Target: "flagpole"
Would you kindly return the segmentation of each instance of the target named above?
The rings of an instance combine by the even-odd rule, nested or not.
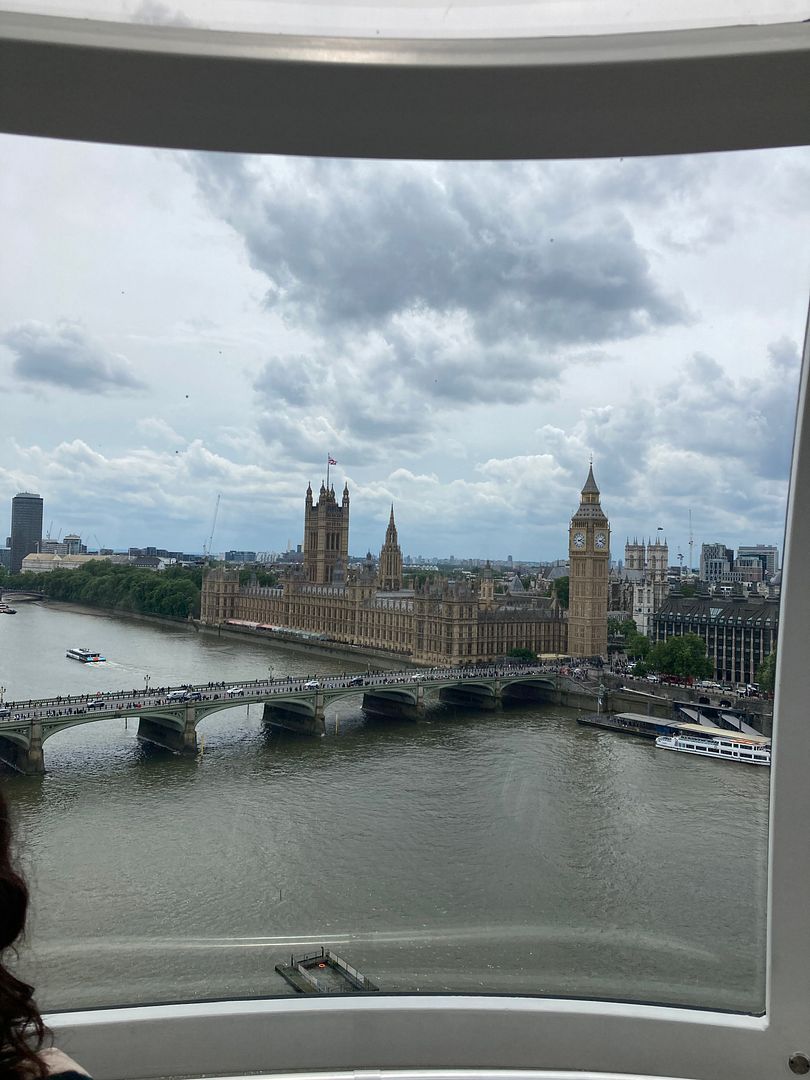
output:
[[[329,489],[330,467],[331,457],[331,453],[328,453],[327,458],[327,473],[326,486],[327,492]]]

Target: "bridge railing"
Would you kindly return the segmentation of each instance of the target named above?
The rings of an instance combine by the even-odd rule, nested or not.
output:
[[[321,675],[233,681],[243,692],[230,698],[236,704],[245,698],[266,696],[268,690],[277,691],[288,688],[290,692],[312,692],[318,689],[333,690],[351,689],[360,692],[367,689],[420,684],[424,686],[459,683],[475,679],[542,676],[557,674],[555,670],[540,666],[483,665],[470,668],[435,668],[368,674],[363,677],[363,682],[352,682],[359,677],[356,672]],[[162,699],[160,704],[166,705],[169,695],[186,691],[190,694],[211,694],[219,692],[218,697],[228,697],[228,681],[219,681],[200,684],[182,684],[156,687],[148,686],[76,695],[54,695],[46,698],[14,700],[0,703],[0,709],[12,711],[51,708],[58,709],[84,705],[85,709],[94,702],[108,702],[114,710],[122,700]],[[307,687],[306,682],[321,682],[319,687]],[[173,703],[184,704],[183,699],[179,698]],[[250,695],[251,688],[259,692],[254,695]]]

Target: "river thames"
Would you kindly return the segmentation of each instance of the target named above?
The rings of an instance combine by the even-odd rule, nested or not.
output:
[[[45,777],[4,776],[33,893],[33,914],[19,966],[46,1009],[289,993],[273,965],[311,947],[331,946],[387,991],[464,991],[605,997],[760,1012],[764,1007],[768,770],[658,751],[652,742],[577,725],[575,712],[532,704],[484,714],[436,705],[420,723],[364,719],[359,695],[327,710],[327,736],[309,740],[263,729],[260,707],[235,706],[200,723],[200,754],[187,759],[137,741],[135,721],[103,720],[56,735],[45,743]],[[248,639],[220,639],[185,628],[91,614],[50,605],[18,603],[16,617],[0,618],[1,678],[7,700],[73,693],[171,684],[321,674],[366,667]],[[108,663],[87,667],[64,657],[70,645],[99,649]]]

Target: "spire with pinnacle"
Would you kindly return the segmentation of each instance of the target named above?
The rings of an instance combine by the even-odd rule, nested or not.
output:
[[[379,582],[382,589],[388,591],[395,591],[402,588],[402,557],[397,535],[397,531],[394,516],[394,510],[392,502],[388,526],[387,525],[385,540],[380,553],[379,568]]]
[[[600,507],[600,492],[595,480],[593,472],[593,464],[591,458],[587,478],[581,492],[580,511],[584,508],[589,507],[596,509]]]
[[[394,516],[394,511],[393,504],[392,502],[388,526],[386,531],[385,544],[396,546],[398,543],[397,531]]]
[[[582,495],[589,494],[594,494],[598,496],[600,492],[593,475],[592,460],[589,466],[589,473],[582,491]]]

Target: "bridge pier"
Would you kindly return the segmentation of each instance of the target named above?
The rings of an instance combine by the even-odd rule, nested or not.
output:
[[[196,723],[196,711],[193,705],[185,708],[181,714],[165,718],[155,714],[139,716],[138,738],[180,754],[197,754]]]
[[[500,680],[496,680],[492,685],[453,686],[444,688],[439,691],[439,700],[445,704],[466,708],[492,712],[497,711],[502,707],[503,694]]]
[[[396,691],[366,690],[363,694],[363,712],[393,720],[420,720],[424,714],[424,686],[416,686],[412,692],[396,694]]]
[[[418,684],[410,693],[401,696],[392,691],[380,692],[367,691],[363,693],[362,710],[377,716],[393,719],[418,720],[423,717],[425,710],[424,687]]]
[[[40,775],[45,773],[44,756],[42,744],[42,725],[40,721],[33,721],[29,727],[28,739],[24,741],[0,736],[0,759],[20,773],[28,775]]]
[[[555,687],[544,685],[537,685],[515,682],[508,685],[503,696],[503,701],[516,703],[563,704],[561,687],[558,679]]]
[[[30,726],[28,747],[25,756],[25,766],[22,771],[31,774],[41,774],[45,772],[43,746],[43,733],[41,721],[35,719]]]
[[[265,701],[262,719],[264,724],[270,727],[301,735],[320,736],[325,735],[324,701],[322,692],[318,691],[315,697],[314,707],[306,702],[287,701],[273,704]]]

